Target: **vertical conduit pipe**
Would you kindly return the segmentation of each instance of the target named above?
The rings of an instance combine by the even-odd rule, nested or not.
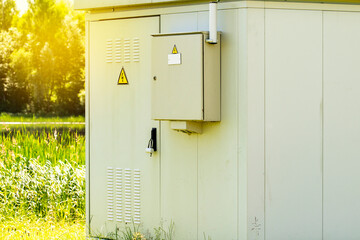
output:
[[[208,43],[215,44],[217,43],[217,2],[210,2],[209,5],[209,38],[207,41]]]

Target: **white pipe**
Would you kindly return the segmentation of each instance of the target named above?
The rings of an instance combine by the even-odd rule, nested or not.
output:
[[[209,7],[209,38],[207,42],[215,44],[217,43],[217,2],[210,2]]]

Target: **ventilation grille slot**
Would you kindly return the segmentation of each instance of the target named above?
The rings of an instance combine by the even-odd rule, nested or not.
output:
[[[113,221],[129,223],[133,222],[137,224],[141,224],[141,173],[139,169],[133,169],[125,168],[127,169],[107,167],[107,216],[108,221]]]
[[[106,63],[119,63],[123,62],[126,63],[130,63],[132,60],[135,64],[136,63],[140,62],[140,38],[136,37],[132,39],[129,38],[123,39],[118,38],[114,40],[109,38],[106,42],[106,50],[105,59]]]
[[[106,43],[106,62],[108,63],[112,63],[113,59],[113,41],[112,39],[108,39]]]
[[[114,173],[113,168],[109,167],[107,170],[107,217],[108,221],[113,221],[114,219],[114,195],[113,188],[114,190],[113,177]]]
[[[139,62],[140,60],[140,45],[139,38],[134,38],[133,41],[133,61],[135,62]]]
[[[120,63],[121,61],[121,39],[116,39],[115,42],[115,61],[116,63]]]
[[[134,172],[134,209],[134,223],[140,224],[140,187],[140,171],[139,169],[135,169]]]
[[[125,169],[125,189],[125,222],[127,223],[131,223],[132,217],[132,210],[131,206],[132,201],[131,200],[132,196],[131,191],[132,186],[131,185],[131,169]]]
[[[122,169],[120,168],[116,168],[115,179],[115,186],[116,204],[116,221],[121,222],[123,221],[122,208]]]
[[[130,39],[125,39],[124,42],[124,61],[125,63],[129,63],[131,59],[130,58]]]

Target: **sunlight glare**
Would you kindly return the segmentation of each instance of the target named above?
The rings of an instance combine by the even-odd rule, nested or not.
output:
[[[20,12],[20,15],[22,15],[27,11],[28,5],[28,1],[26,0],[15,0],[17,8]],[[73,3],[73,0],[69,0],[69,2]]]
[[[24,14],[26,11],[28,7],[28,5],[27,0],[15,0],[17,8],[20,11],[20,15]]]

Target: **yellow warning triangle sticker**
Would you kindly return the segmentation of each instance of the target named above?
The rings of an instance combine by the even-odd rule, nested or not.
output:
[[[125,72],[124,67],[122,67],[118,80],[118,85],[127,84],[128,84],[128,80]]]
[[[172,54],[178,54],[178,51],[176,45],[174,45],[172,52]]]

